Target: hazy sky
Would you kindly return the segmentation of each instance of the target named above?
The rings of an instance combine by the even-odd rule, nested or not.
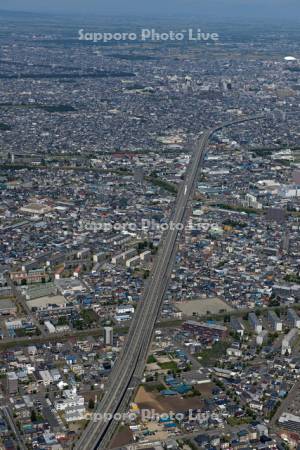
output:
[[[43,12],[64,12],[94,14],[133,14],[150,14],[154,15],[193,14],[218,18],[222,16],[227,17],[260,17],[264,18],[271,17],[300,19],[300,0],[0,0],[0,9]]]

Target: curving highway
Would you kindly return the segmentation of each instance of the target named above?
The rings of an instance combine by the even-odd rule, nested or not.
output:
[[[145,291],[143,300],[138,306],[134,317],[123,349],[113,369],[107,384],[107,389],[95,412],[99,414],[114,414],[126,411],[134,390],[138,385],[143,374],[144,367],[154,328],[167,287],[170,275],[174,262],[176,253],[179,230],[169,228],[163,237],[161,246],[156,259],[155,265]],[[209,140],[216,131],[229,126],[247,121],[260,119],[265,117],[261,115],[228,122],[203,133],[198,140],[186,171],[186,176],[179,189],[171,220],[174,224],[184,224],[186,219],[188,202],[194,191],[199,171],[203,165],[207,147]],[[74,447],[79,450],[107,449],[118,424],[115,420],[111,419],[106,421],[96,421],[91,420]]]

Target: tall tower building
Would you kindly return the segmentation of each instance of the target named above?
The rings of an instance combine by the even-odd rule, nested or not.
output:
[[[18,391],[18,378],[15,372],[9,372],[7,373],[6,384],[6,390],[7,394],[16,394]]]
[[[104,327],[104,341],[105,345],[112,346],[113,344],[113,328],[111,327]]]

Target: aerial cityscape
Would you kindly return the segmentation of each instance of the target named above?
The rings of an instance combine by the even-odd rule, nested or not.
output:
[[[215,17],[210,8],[189,10],[194,0],[165,14],[169,0],[162,1],[162,15],[157,0],[143,14],[134,0],[111,0],[112,14],[102,13],[93,0],[86,0],[86,12],[79,0],[72,5],[65,0],[43,9],[33,0],[0,2],[0,450],[180,450],[275,450],[300,449],[300,14],[292,0],[286,0],[285,14],[276,0],[268,18],[255,0],[252,12],[239,0],[230,0],[226,17],[219,0],[211,0],[219,10]],[[109,2],[101,0],[105,9]]]

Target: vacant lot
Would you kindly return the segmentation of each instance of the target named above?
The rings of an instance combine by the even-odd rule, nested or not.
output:
[[[199,393],[203,399],[207,399],[212,398],[212,392],[215,386],[213,383],[204,383],[206,384],[195,385],[195,391]]]
[[[151,392],[147,392],[142,386],[138,391],[135,401],[138,405],[140,409],[152,409],[159,413],[168,413],[171,411],[175,413],[203,407],[203,402],[200,397],[196,396],[192,397],[183,398],[178,395],[171,397],[164,397],[157,393]]]
[[[122,447],[131,443],[133,443],[133,435],[130,429],[126,426],[121,426],[117,432],[117,433],[111,442],[109,448],[113,449]]]
[[[233,309],[222,300],[218,298],[211,298],[207,299],[200,299],[182,302],[177,302],[176,305],[179,310],[186,316],[192,316],[194,313],[203,316],[210,314],[215,314],[232,311]]]

